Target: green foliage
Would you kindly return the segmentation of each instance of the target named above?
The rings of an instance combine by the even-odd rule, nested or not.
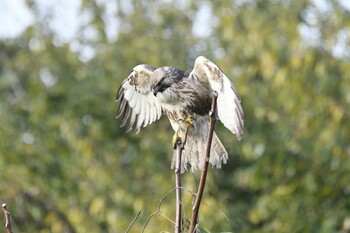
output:
[[[148,4],[131,1],[132,11],[123,10],[122,1],[118,1],[119,34],[115,41],[109,41],[105,29],[104,13],[107,6],[86,1],[80,11],[89,11],[94,17],[88,25],[94,27],[98,35],[96,40],[88,41],[77,35],[73,43],[91,46],[96,53],[93,59],[86,60],[72,48],[72,43],[57,43],[54,34],[44,22],[38,22],[16,39],[0,41],[0,181],[0,199],[8,204],[15,232],[124,232],[138,211],[142,212],[130,232],[140,232],[149,215],[155,211],[162,197],[174,187],[174,174],[170,169],[172,129],[165,118],[144,129],[137,135],[119,129],[120,121],[114,117],[117,106],[114,101],[115,92],[132,67],[140,63],[147,63],[155,66],[170,65],[185,69],[190,68],[196,56],[203,54],[215,61],[233,82],[241,95],[245,116],[245,135],[240,143],[218,123],[217,132],[231,155],[229,160],[222,170],[211,169],[200,214],[200,224],[204,232],[339,232],[350,212],[349,145],[350,69],[349,56],[339,57],[333,55],[332,49],[337,42],[339,32],[349,30],[349,13],[335,1],[328,1],[331,10],[322,12],[310,1],[217,1],[213,3],[202,0],[179,4],[169,1],[152,1]],[[162,202],[161,214],[153,216],[145,232],[173,231],[173,225],[162,216],[174,219],[175,192]],[[202,37],[192,34],[193,17],[205,3],[212,8],[213,27],[210,36]],[[315,43],[302,39],[299,27],[304,24],[318,29],[320,37]],[[187,189],[194,191],[198,175],[185,174],[182,181]],[[192,195],[184,190],[184,203],[186,218],[190,218]],[[310,23],[307,18],[311,8],[316,19]],[[39,18],[38,10],[33,4],[31,11]]]

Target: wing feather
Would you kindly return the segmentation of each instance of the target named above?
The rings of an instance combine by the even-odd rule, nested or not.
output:
[[[149,121],[150,114],[149,111],[150,105],[149,107],[149,102],[146,102],[145,105],[145,117],[144,121],[143,126],[144,127],[148,125]]]
[[[121,127],[124,127],[126,125],[127,121],[129,118],[131,111],[130,107],[128,105],[125,110],[122,114],[122,118]]]
[[[135,111],[135,109],[136,105],[139,100],[140,96],[136,95],[135,94],[136,93],[134,90],[134,95],[132,97],[130,101],[129,102],[130,107]]]
[[[131,117],[129,121],[127,132],[130,132],[132,129],[134,125],[136,118],[136,114],[133,110],[131,113]]]
[[[162,112],[162,108],[160,103],[158,99],[154,96],[151,90],[151,77],[153,73],[156,68],[148,65],[139,65],[134,67],[128,78],[123,81],[120,87],[117,92],[116,101],[120,102],[117,111],[116,116],[122,118],[121,127],[123,127],[128,124],[127,128],[127,132],[131,131],[134,128],[138,134],[141,126],[145,127],[149,124],[160,118]]]
[[[153,103],[157,111],[156,112],[156,120],[157,120],[161,117],[162,113],[162,110],[161,105],[154,102]]]
[[[243,110],[241,104],[241,100],[239,95],[234,86],[218,66],[205,57],[201,56],[196,59],[195,64],[190,77],[195,77],[202,80],[204,82],[209,82],[212,91],[216,91],[218,93],[217,104],[217,108],[218,116],[220,120],[224,125],[228,129],[240,140],[243,134],[244,124],[244,115]]]
[[[156,111],[155,113],[156,109],[154,107],[153,103],[149,103],[150,107],[149,106],[150,116],[149,122],[154,122],[155,121]]]
[[[120,117],[125,111],[127,105],[125,104],[128,102],[124,101],[124,97],[121,97],[120,104],[117,110],[116,115],[118,117]]]
[[[142,95],[141,97],[136,103],[136,107],[135,105],[134,111],[136,114],[140,114],[143,101],[144,97]]]
[[[145,118],[145,111],[146,113],[145,109],[146,97],[142,96],[141,95],[140,102],[141,104],[140,115],[139,115],[136,127],[137,133],[138,133],[140,129],[143,124],[143,122]]]

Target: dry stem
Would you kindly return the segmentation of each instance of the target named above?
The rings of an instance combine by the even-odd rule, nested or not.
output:
[[[206,149],[206,155],[205,160],[202,171],[198,189],[197,194],[192,212],[191,224],[190,229],[190,233],[194,233],[197,227],[197,223],[199,210],[204,190],[208,170],[208,166],[210,158],[210,152],[215,123],[216,121],[216,111],[217,99],[218,95],[217,92],[213,92],[212,101],[212,105],[210,117],[210,125]]]
[[[132,227],[136,221],[139,216],[140,216],[141,212],[140,210],[133,220],[129,226],[125,233],[128,233],[129,231]]]
[[[6,222],[5,223],[5,227],[7,231],[7,233],[12,233],[12,231],[10,219],[10,214],[8,210],[7,211],[7,206],[4,202],[2,205],[2,207],[5,217]]]
[[[175,170],[176,198],[176,214],[175,229],[175,233],[180,233],[181,231],[181,219],[182,199],[182,193],[180,188],[178,187],[181,187],[181,162],[182,152],[183,148],[181,140],[178,140],[176,143],[176,155],[175,166]]]
[[[175,233],[180,233],[181,231],[181,220],[182,200],[181,179],[181,166],[182,152],[184,149],[185,144],[187,140],[188,130],[189,130],[189,126],[187,126],[185,137],[183,143],[181,140],[177,140],[175,146],[176,152],[175,165],[175,169],[176,199],[176,214],[175,229]]]

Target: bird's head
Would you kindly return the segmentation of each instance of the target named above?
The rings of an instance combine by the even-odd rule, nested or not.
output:
[[[167,89],[173,85],[175,83],[176,83],[183,78],[183,71],[180,70],[172,67],[163,67],[156,69],[153,74],[152,85],[153,93],[156,97],[159,92],[162,93]]]

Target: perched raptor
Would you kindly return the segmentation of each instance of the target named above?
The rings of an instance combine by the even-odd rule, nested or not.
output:
[[[239,95],[233,85],[218,66],[203,56],[199,56],[195,61],[193,69],[186,71],[167,66],[158,68],[144,64],[138,65],[132,69],[131,73],[122,83],[116,95],[116,100],[120,102],[117,112],[117,116],[122,118],[121,128],[127,124],[128,132],[134,128],[138,134],[140,128],[152,123],[160,118],[162,114],[166,114],[175,132],[174,141],[178,138],[183,138],[188,127],[189,127],[187,139],[182,158],[182,172],[190,168],[192,172],[197,169],[201,169],[204,163],[206,142],[209,128],[209,113],[211,109],[212,95],[213,91],[218,92],[217,105],[217,114],[218,118],[224,125],[228,129],[240,140],[243,134],[244,122],[244,116]],[[227,151],[215,133],[214,133],[211,150],[210,163],[218,168],[221,168],[222,163],[226,163],[228,158]],[[174,159],[171,166],[174,167]]]

